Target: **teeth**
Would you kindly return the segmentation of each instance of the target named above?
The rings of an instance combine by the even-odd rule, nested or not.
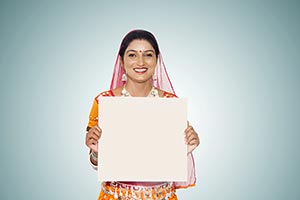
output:
[[[135,68],[134,70],[137,72],[144,72],[148,69],[144,68]]]

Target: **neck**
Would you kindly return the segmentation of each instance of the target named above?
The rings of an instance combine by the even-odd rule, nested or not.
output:
[[[148,95],[152,88],[152,86],[151,82],[143,83],[132,83],[131,81],[127,81],[127,83],[125,85],[125,89],[129,92],[131,96],[136,97],[146,97]]]

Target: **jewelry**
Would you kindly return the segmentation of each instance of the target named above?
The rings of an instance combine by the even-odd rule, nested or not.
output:
[[[122,76],[122,79],[120,79],[124,82],[128,81],[127,80],[127,76],[125,72]]]
[[[153,74],[152,79],[153,81],[157,81],[157,75],[155,74]]]
[[[93,160],[97,161],[98,159],[98,154],[96,152],[92,151],[91,150],[90,156],[91,156]]]
[[[158,90],[154,87],[152,87],[151,91],[149,93],[146,97],[159,97],[158,94]],[[125,85],[124,86],[121,93],[123,95],[121,96],[128,97],[132,97],[128,91],[126,90]]]

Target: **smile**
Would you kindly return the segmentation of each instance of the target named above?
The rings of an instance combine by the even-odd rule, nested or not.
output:
[[[140,68],[133,68],[133,70],[137,73],[145,73],[148,69],[149,68],[142,67]]]

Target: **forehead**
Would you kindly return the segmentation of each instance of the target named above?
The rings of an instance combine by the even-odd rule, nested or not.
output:
[[[126,50],[127,51],[131,50],[140,51],[153,50],[154,52],[154,49],[152,45],[146,40],[140,39],[136,39],[132,41],[128,46]]]

